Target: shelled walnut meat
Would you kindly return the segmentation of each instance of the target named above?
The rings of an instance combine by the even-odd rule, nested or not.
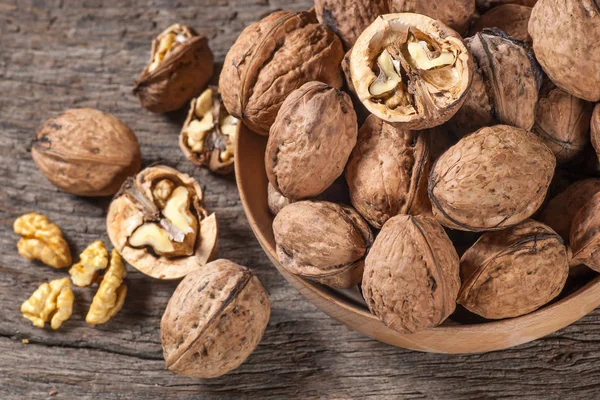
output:
[[[196,33],[193,29],[181,24],[174,24],[161,33],[153,42],[149,64],[145,68],[136,82],[133,92],[138,98],[143,107],[154,113],[162,113],[177,110],[193,97],[198,95],[206,85],[213,73],[213,65],[214,57],[209,47],[207,38]]]
[[[214,214],[209,215],[204,205],[201,188],[193,178],[167,166],[153,166],[142,171],[134,178],[128,179],[113,200],[109,208],[107,218],[107,231],[112,244],[128,263],[144,273],[158,279],[177,279],[202,266],[208,261],[216,249],[217,241],[217,222]]]
[[[342,44],[336,35],[324,25],[319,24],[313,12],[298,12],[276,11],[259,21],[245,28],[227,54],[219,80],[219,89],[225,106],[230,114],[240,119],[252,130],[260,134],[267,135],[283,102],[290,93],[307,82],[320,81],[340,89],[343,83],[340,65],[344,52]]]
[[[50,322],[50,325],[53,330],[59,329],[65,321],[69,319],[72,313],[74,298],[69,278],[63,278],[44,283],[39,286],[29,299],[24,302],[21,306],[21,311],[24,317],[32,322],[35,327],[44,328],[46,322]]]
[[[528,32],[528,24],[532,10],[532,8],[524,5],[507,3],[491,9],[481,16],[471,27],[469,31],[469,36],[472,36],[486,28],[497,28],[503,31],[508,35],[517,39],[525,42],[529,45],[533,44]]]
[[[98,272],[105,269],[108,265],[108,253],[102,241],[98,240],[90,244],[80,255],[80,261],[72,266],[69,273],[73,282],[76,286],[83,287],[91,285],[98,278]]]
[[[135,174],[141,167],[141,154],[136,136],[126,125],[112,115],[94,109],[85,108],[67,110],[62,114],[47,120],[36,134],[32,142],[31,154],[36,165],[48,180],[57,187],[69,193],[81,196],[107,196],[116,193],[121,185],[127,177]]]
[[[238,119],[228,114],[222,103],[217,87],[209,87],[197,98],[192,100],[187,118],[184,123],[179,138],[179,145],[185,155],[193,164],[206,167],[213,172],[221,174],[228,174],[233,171],[234,163],[234,145],[237,129]]]
[[[484,233],[479,239],[461,258],[461,274],[462,284],[458,302],[470,311],[489,319],[511,318],[532,312],[547,303],[560,294],[565,284],[569,270],[566,247],[558,234],[544,224],[531,220],[527,220],[517,225],[502,231]]]
[[[452,117],[463,103],[471,83],[473,71],[473,63],[470,54],[464,45],[461,36],[440,22],[422,15],[406,13],[382,15],[363,31],[353,47],[350,57],[350,74],[355,91],[360,100],[369,111],[378,117],[403,129],[425,129],[442,124]]]
[[[257,277],[248,269],[227,260],[219,259],[188,275],[182,280],[170,299],[161,321],[161,338],[166,367],[179,375],[203,378],[211,378],[220,376],[238,367],[255,349],[262,337],[270,317],[270,305],[267,294]]]
[[[126,269],[121,257],[117,251],[112,249],[110,264],[99,285],[98,290],[93,299],[86,317],[86,323],[93,325],[103,324],[107,322],[121,310],[124,304],[127,293],[127,287],[123,282],[127,275]]]
[[[484,128],[463,138],[436,161],[429,178],[428,191],[435,217],[444,225],[450,228],[468,231],[500,230],[514,225],[530,217],[542,204],[553,176],[556,163],[555,155],[541,141],[536,135],[518,128],[502,125]]]
[[[572,252],[572,256],[571,265],[583,264],[600,273],[600,224],[599,220],[600,212],[600,192],[593,195],[577,212],[573,218],[570,234],[570,244]]]
[[[390,12],[395,13],[403,13],[407,12],[411,13],[422,14],[440,21],[461,34],[465,32],[476,9],[475,0],[389,0],[390,4]]]
[[[13,225],[14,232],[21,236],[17,245],[19,254],[29,260],[39,260],[45,264],[57,269],[68,267],[72,261],[70,249],[68,244],[64,238],[61,230],[57,225],[49,221],[47,217],[38,213],[29,213],[23,215],[16,219]]]
[[[356,211],[350,207],[323,201],[300,201],[285,206],[277,215],[273,223],[273,228],[278,258],[280,265],[292,274],[336,288],[349,288],[360,282],[363,272],[364,258],[373,241],[373,235],[368,225]]]
[[[600,162],[600,103],[594,107],[591,122],[591,142],[596,153],[598,159]]]
[[[459,271],[459,259],[452,243],[439,223],[429,215],[420,215],[415,217],[407,215],[398,215],[388,220],[377,237],[366,259],[362,290],[366,302],[370,310],[387,326],[401,333],[412,333],[439,325],[455,310],[456,300],[460,286]]]

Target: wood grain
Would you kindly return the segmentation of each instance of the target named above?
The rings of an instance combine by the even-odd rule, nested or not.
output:
[[[409,352],[379,343],[348,330],[312,306],[276,272],[252,235],[240,203],[234,181],[210,175],[187,162],[178,147],[177,136],[186,111],[165,115],[154,115],[141,109],[131,92],[133,82],[148,60],[150,41],[158,32],[175,22],[187,23],[208,36],[217,60],[221,63],[227,50],[243,27],[277,8],[302,9],[311,6],[311,1],[275,0],[234,1],[230,0],[186,1],[0,0],[0,223],[0,399],[107,399],[286,398],[521,399],[592,399],[600,393],[600,312],[596,311],[578,323],[541,340],[507,351],[471,356],[452,356]],[[17,237],[12,231],[13,219],[28,211],[42,212],[62,227],[75,255],[94,239],[107,240],[103,219],[109,199],[83,199],[66,194],[53,187],[35,168],[28,150],[31,137],[44,120],[70,107],[94,107],[114,114],[135,130],[141,143],[144,165],[160,160],[194,176],[204,185],[208,208],[218,214],[221,227],[219,255],[253,268],[270,292],[273,306],[272,318],[262,343],[244,365],[226,377],[206,381],[178,377],[164,370],[158,329],[160,317],[177,282],[159,282],[129,269],[128,283],[130,290],[124,310],[108,324],[93,328],[82,321],[94,291],[77,288],[77,305],[72,319],[58,333],[35,328],[19,314],[19,306],[43,280],[61,277],[66,273],[24,260],[16,252]]]

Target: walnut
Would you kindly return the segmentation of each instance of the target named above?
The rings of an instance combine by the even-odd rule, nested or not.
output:
[[[223,375],[236,368],[254,351],[262,337],[270,317],[270,305],[268,297],[258,278],[248,269],[227,260],[220,259],[212,262],[188,275],[181,281],[170,300],[161,320],[161,338],[166,367],[179,375],[203,378],[211,378]]]
[[[476,9],[475,0],[444,0],[440,1],[422,0],[389,0],[390,4],[390,9],[392,13],[411,13],[422,14],[440,21],[451,28],[461,33],[465,32]]]
[[[454,311],[460,285],[459,272],[459,258],[450,240],[441,225],[428,215],[411,216],[407,215],[398,215],[388,220],[377,237],[366,259],[362,290],[366,302],[370,310],[387,326],[401,333],[412,333],[439,325]]]
[[[430,210],[431,206],[427,194],[427,179],[429,171],[429,153],[427,136],[422,133],[402,130],[386,123],[372,114],[359,131],[358,144],[354,149],[346,168],[346,177],[350,190],[352,204],[361,215],[374,227],[380,229],[388,219],[398,214],[409,214],[416,215]]]
[[[361,281],[364,264],[364,258],[373,241],[373,236],[368,225],[355,210],[350,207],[323,201],[301,201],[287,205],[277,215],[273,223],[273,228],[277,253],[280,264],[290,272],[301,277],[335,288],[348,288]]]
[[[224,175],[232,172],[234,167],[234,144],[237,131],[238,119],[228,114],[222,104],[220,95],[216,87],[209,87],[197,98],[192,100],[187,118],[184,124],[179,137],[179,145],[186,157],[194,164],[205,167],[213,172]]]
[[[74,264],[69,271],[72,280],[75,285],[81,287],[85,287],[91,285],[98,276],[98,271],[103,270],[108,266],[108,253],[102,241],[98,240],[88,246],[80,255],[80,259],[79,263]]]
[[[591,121],[591,142],[595,151],[599,161],[600,161],[600,104],[596,104],[593,110]]]
[[[533,48],[537,59],[551,80],[559,87],[576,97],[593,102],[600,101],[600,45],[600,30],[598,26],[600,18],[600,7],[597,0],[540,0],[533,9],[528,28],[530,34],[533,39]]]
[[[107,231],[113,245],[128,262],[137,269],[146,274],[159,279],[177,279],[205,264],[216,250],[217,234],[217,224],[215,214],[209,215],[204,205],[200,186],[193,178],[172,168],[164,166],[153,166],[142,171],[134,178],[128,179],[109,207],[107,219]],[[169,181],[174,185],[166,184],[165,180]]]
[[[570,235],[570,244],[572,252],[572,256],[571,265],[583,264],[600,273],[600,223],[598,223],[598,216],[600,212],[600,192],[596,192],[575,214],[572,221]]]
[[[528,24],[532,10],[532,8],[524,5],[507,3],[494,8],[488,11],[479,18],[471,27],[469,31],[469,36],[472,36],[486,28],[497,28],[503,31],[508,35],[524,42],[531,46],[532,40],[528,32]]]
[[[37,133],[32,142],[31,154],[34,161],[42,173],[52,184],[69,193],[81,196],[105,196],[115,194],[125,179],[139,170],[141,165],[141,154],[136,136],[128,127],[112,115],[97,110],[85,108],[67,110],[62,114],[47,120]]]
[[[320,81],[337,88],[341,87],[343,83],[340,65],[344,52],[341,42],[333,32],[323,25],[319,24],[314,13],[277,11],[259,21],[245,28],[227,54],[219,80],[219,89],[225,106],[230,114],[240,119],[252,130],[260,134],[267,135],[283,102],[292,91],[309,81]]]
[[[435,217],[444,225],[450,228],[469,231],[501,230],[516,224],[530,217],[542,204],[553,176],[556,163],[554,155],[541,141],[536,135],[518,128],[502,125],[484,128],[462,139],[439,158],[435,163],[429,178],[428,190]]]
[[[43,215],[36,213],[30,213],[21,216],[15,220],[13,227],[15,233],[22,236],[17,245],[19,254],[29,260],[39,260],[45,264],[55,268],[64,268],[70,265],[72,261],[71,256],[70,249],[59,227],[55,224],[51,222]]]
[[[268,179],[274,188],[287,198],[294,200],[315,197],[327,189],[342,173],[352,150],[356,143],[358,131],[357,121],[350,97],[340,90],[320,82],[309,82],[292,92],[284,102],[271,129],[265,153],[265,165]]]
[[[50,322],[51,328],[55,330],[60,328],[63,322],[69,319],[72,313],[74,298],[69,278],[61,278],[43,284],[33,293],[29,299],[22,304],[21,311],[24,317],[32,322],[35,327],[44,328],[46,322]]]
[[[143,107],[154,113],[162,113],[177,110],[186,104],[192,97],[197,96],[209,81],[213,73],[213,55],[208,45],[208,39],[183,24],[174,24],[161,33],[153,42],[149,64],[145,68],[136,82],[133,92],[138,98]]]
[[[498,7],[505,4],[514,4],[532,7],[537,3],[537,0],[476,0],[477,7],[480,12],[484,12],[495,7]]]
[[[560,236],[544,224],[531,220],[527,220],[517,225],[502,231],[484,233],[470,249],[461,257],[461,274],[462,286],[457,302],[472,312],[489,319],[498,319],[515,317],[529,313],[539,308],[560,294],[565,284],[569,271],[567,251]]]
[[[123,282],[127,275],[126,269],[121,257],[117,251],[113,249],[111,255],[110,265],[107,270],[92,301],[90,308],[86,316],[86,323],[93,325],[102,324],[107,322],[121,310],[123,306],[127,292],[127,287]]]
[[[363,104],[374,115],[403,129],[425,129],[442,124],[452,117],[462,104],[470,87],[473,70],[472,58],[458,34],[438,21],[425,16],[405,13],[379,16],[360,36],[353,47],[350,57],[350,73],[356,93]]]

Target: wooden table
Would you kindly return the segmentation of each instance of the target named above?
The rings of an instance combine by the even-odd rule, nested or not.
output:
[[[278,275],[258,245],[246,221],[233,179],[216,177],[189,164],[177,146],[177,136],[186,111],[156,116],[142,109],[131,93],[132,83],[148,61],[151,39],[175,21],[188,24],[209,37],[211,47],[219,63],[244,26],[279,8],[307,9],[311,1],[276,0],[134,1],[112,0],[0,0],[0,221],[0,399],[87,399],[176,399],[257,397],[264,398],[380,398],[475,399],[490,397],[508,399],[594,399],[600,396],[600,312],[593,313],[574,325],[541,340],[506,351],[480,355],[454,356],[415,353],[381,344],[346,329],[312,306]],[[105,231],[105,213],[110,199],[77,198],[55,188],[39,172],[29,156],[30,139],[38,127],[49,117],[71,107],[92,107],[113,113],[138,133],[145,165],[161,160],[194,176],[202,183],[209,209],[217,213],[221,227],[219,255],[253,268],[270,292],[273,310],[270,324],[257,351],[239,369],[220,379],[202,380],[179,377],[165,370],[159,336],[159,320],[177,282],[156,281],[129,268],[128,285],[130,289],[124,309],[110,323],[93,328],[83,321],[95,289],[78,289],[74,316],[57,332],[35,328],[19,312],[20,305],[44,280],[65,277],[66,273],[21,258],[16,251],[17,236],[12,231],[12,222],[18,215],[33,211],[44,213],[63,228],[75,258],[88,243],[99,238],[109,243]]]

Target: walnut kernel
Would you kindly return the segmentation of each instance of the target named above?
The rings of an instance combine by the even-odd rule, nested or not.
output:
[[[103,270],[108,266],[108,253],[102,241],[98,240],[89,245],[80,255],[80,261],[72,266],[69,273],[73,282],[76,286],[83,287],[91,285],[98,276],[98,271]]]
[[[33,325],[39,328],[44,328],[46,322],[50,322],[51,328],[55,330],[60,328],[63,322],[69,319],[72,313],[74,298],[69,278],[58,279],[42,284],[31,296],[31,297],[22,304],[21,309],[23,316],[31,321]]]
[[[121,257],[117,251],[113,249],[111,255],[110,265],[107,270],[92,301],[90,308],[86,316],[86,323],[93,325],[102,324],[107,322],[121,310],[123,306],[127,292],[127,287],[123,282],[127,275],[126,269]]]
[[[41,261],[45,264],[57,268],[64,268],[70,265],[72,260],[69,247],[60,229],[56,224],[52,223],[43,215],[36,213],[30,213],[17,218],[14,223],[14,232],[22,236],[18,243],[18,253],[29,260],[37,259]]]

